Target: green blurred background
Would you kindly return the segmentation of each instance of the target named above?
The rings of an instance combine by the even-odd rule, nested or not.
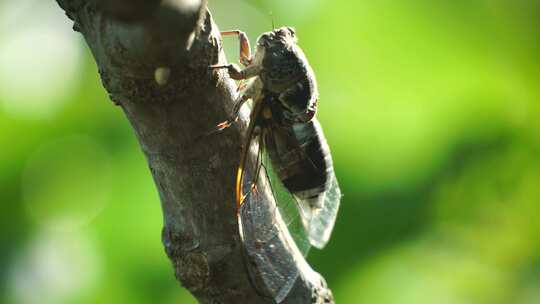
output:
[[[538,120],[540,89],[540,1],[524,0],[415,1],[277,0],[209,0],[213,15],[221,29],[242,28],[254,40],[260,33],[271,29],[271,11],[276,25],[296,26],[300,42],[318,77],[320,96],[319,117],[329,142],[344,195],[333,238],[325,250],[310,252],[310,264],[325,276],[339,303],[410,304],[437,303],[512,303],[525,304],[540,303],[540,222],[535,218],[540,211],[540,125]],[[0,303],[164,303],[195,303],[192,297],[178,286],[160,241],[162,222],[160,204],[146,162],[122,112],[108,100],[89,50],[54,1],[26,0],[0,2]],[[235,62],[237,42],[225,40],[228,59]]]

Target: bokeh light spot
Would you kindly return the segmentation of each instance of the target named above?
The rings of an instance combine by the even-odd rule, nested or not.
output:
[[[6,112],[16,117],[33,118],[47,118],[58,111],[68,101],[68,97],[80,78],[82,58],[82,49],[79,42],[80,38],[71,30],[72,22],[67,19],[59,8],[41,1],[34,0],[30,1],[5,1],[0,3],[0,12],[18,11],[17,18],[10,18],[0,13],[0,29],[0,96],[0,104]],[[32,8],[20,13],[22,7]]]
[[[82,235],[70,233],[69,234],[44,232],[38,235],[17,257],[10,272],[9,281],[9,294],[13,303],[26,304],[40,303],[45,304],[73,303],[74,299],[95,287],[101,272],[100,260],[93,244],[88,238]]]

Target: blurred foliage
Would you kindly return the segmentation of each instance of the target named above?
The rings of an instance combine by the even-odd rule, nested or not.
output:
[[[540,2],[525,0],[429,1],[261,0],[210,0],[213,15],[221,29],[244,28],[252,40],[275,24],[295,26],[302,46],[317,74],[321,95],[319,117],[329,142],[344,196],[333,239],[325,251],[312,250],[309,259],[314,268],[323,274],[334,291],[337,303],[501,303],[540,304],[540,222],[535,219],[540,210],[540,142],[538,118],[540,89]],[[54,2],[0,0],[0,303],[195,303],[189,293],[179,288],[160,242],[162,220],[158,197],[143,156],[120,109],[112,105],[102,87],[91,54]],[[235,62],[237,42],[225,40],[228,59]]]

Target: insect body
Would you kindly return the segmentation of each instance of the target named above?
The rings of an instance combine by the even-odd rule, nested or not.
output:
[[[314,74],[304,54],[298,45],[295,31],[289,27],[284,27],[262,34],[258,39],[255,53],[252,57],[247,35],[240,31],[223,32],[222,35],[238,35],[240,39],[240,62],[246,67],[242,70],[233,64],[212,66],[212,68],[226,68],[231,78],[239,80],[249,79],[247,86],[236,102],[232,117],[218,126],[222,129],[227,127],[237,119],[240,108],[248,99],[253,99],[253,107],[245,145],[242,152],[236,185],[237,207],[242,205],[246,196],[244,189],[247,157],[251,143],[259,138],[259,147],[265,146],[274,169],[282,184],[294,197],[300,210],[302,220],[309,242],[317,248],[323,248],[328,241],[333,228],[341,196],[334,173],[331,155],[320,125],[315,117],[318,95],[317,86]],[[258,169],[252,171],[257,173],[260,169],[260,164]]]

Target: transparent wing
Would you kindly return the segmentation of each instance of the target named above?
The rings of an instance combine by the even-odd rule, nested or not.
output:
[[[252,191],[248,194],[240,208],[239,218],[241,234],[248,258],[248,263],[247,267],[251,275],[253,283],[257,286],[259,291],[267,291],[269,296],[279,303],[288,295],[299,274],[296,261],[301,254],[295,245],[294,241],[288,233],[285,225],[276,206],[271,192],[262,193],[263,189],[268,189],[268,182],[264,177],[260,176],[256,191]],[[256,281],[258,277],[262,278],[262,282]]]
[[[262,137],[255,127],[260,107],[255,105],[248,130],[246,143],[242,155],[237,178],[237,198],[239,222],[239,229],[246,253],[248,270],[253,283],[257,289],[271,297],[279,304],[289,293],[299,275],[298,260],[303,258],[288,230],[279,210],[276,206],[276,199],[266,170],[262,163],[263,156]]]
[[[301,253],[306,257],[311,247],[309,239],[302,218],[302,214],[299,209],[299,202],[283,185],[277,176],[268,155],[265,152],[263,159],[263,164],[267,177],[270,181],[270,185],[278,207],[279,212],[291,235]]]
[[[303,161],[312,164],[315,168],[321,161],[317,158],[324,158],[327,166],[323,173],[327,176],[325,191],[320,193],[323,189],[316,188],[295,192],[293,196],[286,191],[277,191],[281,207],[288,223],[291,222],[290,229],[299,247],[303,249],[305,240],[314,246],[320,249],[327,244],[333,229],[340,203],[341,195],[340,189],[333,169],[330,150],[319,122],[315,118],[309,123],[294,124],[291,130],[277,127],[270,130],[268,143],[271,151],[277,151],[274,160],[289,164],[299,164]],[[308,153],[308,147],[301,145],[308,142],[318,143],[320,151]],[[291,198],[295,200],[296,204],[289,204],[290,199],[279,192],[284,192]],[[306,238],[298,233],[303,224]],[[288,170],[298,170],[299,167],[287,165]],[[299,212],[300,220],[289,221],[289,219],[295,219]],[[275,182],[271,184],[281,186],[281,182]],[[309,167],[302,167],[310,171]],[[307,174],[305,178],[311,178]],[[318,172],[323,170],[314,170]],[[291,208],[293,206],[298,208]]]
[[[309,268],[303,259],[310,249],[310,243],[307,235],[298,209],[297,202],[291,194],[286,190],[273,172],[271,164],[264,155],[259,139],[253,148],[258,151],[257,156],[245,170],[245,180],[242,186],[246,196],[239,210],[239,221],[240,231],[248,258],[247,267],[253,282],[259,291],[264,290],[278,303],[282,302],[286,297],[295,283],[300,271],[299,267]],[[330,188],[325,193],[325,202],[321,208],[314,211],[310,224],[313,233],[323,233],[327,241],[332,230],[339,206],[341,196],[340,189],[333,174]],[[256,282],[258,277],[262,278],[262,282]],[[255,181],[257,187],[252,187]],[[253,177],[258,172],[258,177]]]
[[[323,248],[329,240],[334,226],[342,195],[334,172],[332,172],[329,183],[331,184],[328,189],[322,194],[323,205],[319,208],[311,209],[310,217],[307,221],[307,227],[309,238],[314,245],[319,248]]]
[[[293,201],[281,205],[288,206],[290,208],[277,208],[275,186],[280,182],[275,178],[271,178],[272,174],[267,172],[267,166],[261,163],[259,168],[256,159],[251,166],[246,166],[245,173],[245,181],[242,187],[246,194],[245,198],[239,210],[239,217],[240,231],[248,258],[248,269],[255,285],[261,285],[254,278],[261,277],[265,288],[256,288],[260,290],[265,290],[279,304],[289,293],[299,275],[299,266],[303,258],[302,253],[296,245],[298,244],[291,235],[286,222],[299,224],[299,230],[296,237],[304,246],[304,252],[308,253],[309,245],[296,209],[294,214],[290,207],[296,208]],[[254,172],[259,172],[258,178],[253,178]],[[262,155],[260,146],[258,156]],[[256,187],[251,186],[256,180]],[[271,179],[274,179],[274,184],[271,184]],[[260,157],[256,158],[262,161]],[[286,197],[285,193],[281,193]]]

